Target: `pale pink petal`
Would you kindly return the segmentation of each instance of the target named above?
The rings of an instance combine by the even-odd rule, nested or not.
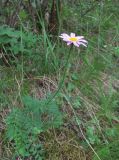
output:
[[[63,36],[58,36],[61,38],[63,38]]]
[[[64,33],[60,34],[63,36],[70,36],[68,34]]]
[[[67,37],[68,39],[70,36],[68,34],[64,33],[62,33],[61,36],[58,37],[65,38]]]
[[[88,46],[84,43],[80,42],[78,42],[79,45],[82,45],[86,47]]]
[[[86,40],[82,39],[78,41],[81,42],[88,43]]]
[[[84,36],[77,36],[75,37],[79,39],[79,40],[84,38]]]
[[[71,33],[70,35],[71,37],[75,37],[75,33]]]
[[[67,42],[67,45],[71,45],[73,43],[71,42]]]
[[[77,42],[73,42],[74,45],[78,47],[79,47],[79,44]]]
[[[63,38],[63,41],[69,42],[69,38]]]
[[[59,36],[60,38],[64,38],[66,36]]]

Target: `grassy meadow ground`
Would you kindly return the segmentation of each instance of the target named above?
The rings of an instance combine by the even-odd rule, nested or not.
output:
[[[3,18],[0,18],[2,24],[0,27],[0,160],[43,160],[115,160],[119,160],[119,4],[118,0],[90,1],[68,0],[63,2],[60,20],[59,35],[64,32],[68,34],[72,32],[85,37],[88,42],[88,48],[81,46],[80,48],[67,46],[57,35],[50,38],[45,30],[39,33],[33,33],[32,28],[32,20],[29,20],[29,15],[22,11],[19,16],[19,21],[16,28],[3,25],[3,21],[6,15],[15,8],[12,5],[5,7]],[[44,29],[44,22],[39,19],[39,22]],[[67,64],[67,58],[70,51],[70,57]],[[27,19],[29,22],[25,28]]]

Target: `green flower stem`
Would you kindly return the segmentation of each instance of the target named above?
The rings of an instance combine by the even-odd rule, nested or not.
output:
[[[62,88],[62,86],[63,86],[66,75],[66,74],[68,67],[70,57],[72,48],[74,46],[71,46],[68,54],[66,63],[65,64],[65,68],[62,79],[59,84],[59,86],[57,90],[52,97],[48,100],[47,104],[49,104],[57,95]]]

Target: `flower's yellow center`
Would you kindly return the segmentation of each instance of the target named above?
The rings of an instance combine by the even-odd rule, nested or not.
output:
[[[75,37],[70,37],[69,40],[75,42],[79,39]]]

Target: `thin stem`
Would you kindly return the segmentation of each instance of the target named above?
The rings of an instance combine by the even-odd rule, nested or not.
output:
[[[67,69],[69,62],[70,57],[72,48],[72,45],[71,47],[68,54],[66,63],[65,64],[65,68],[62,79],[59,84],[59,86],[57,90],[52,97],[48,100],[47,104],[48,104],[54,99],[61,89],[63,85],[66,75]]]

